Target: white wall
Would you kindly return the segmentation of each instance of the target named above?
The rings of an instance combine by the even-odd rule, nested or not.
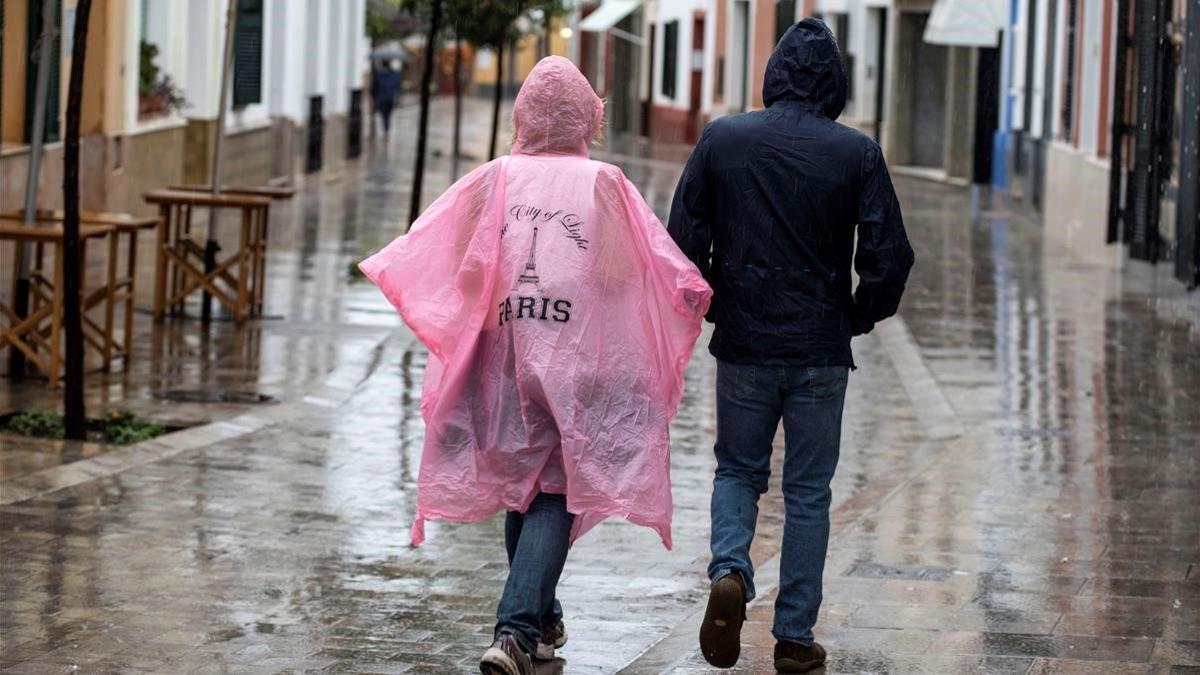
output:
[[[366,0],[264,0],[264,13],[262,102],[235,109],[230,106],[227,122],[228,128],[235,129],[265,124],[273,117],[285,117],[301,123],[307,118],[309,96],[323,95],[325,114],[346,112],[349,104],[349,89],[362,87],[363,74],[368,68],[369,45],[365,35]],[[188,118],[214,119],[217,115],[227,7],[227,0],[188,0],[185,12],[183,3],[149,0],[155,4],[170,5],[174,31],[172,39],[186,66],[179,80],[191,105],[187,111]],[[140,23],[139,3],[131,3],[131,20]],[[136,97],[136,77],[131,89]],[[136,119],[136,102],[134,98],[133,115]]]
[[[1080,118],[1080,149],[1089,155],[1094,155],[1097,149],[1098,117],[1100,106],[1105,104],[1100,99],[1100,49],[1102,25],[1101,7],[1100,0],[1082,0],[1084,16],[1083,32],[1080,38],[1083,42],[1082,63]]]
[[[1028,47],[1029,4],[1028,0],[1021,0],[1018,4],[1018,13],[1016,23],[1013,27],[1011,84],[1012,110],[1011,129],[1026,129],[1026,122],[1024,112],[1024,101],[1027,93],[1026,70]]]
[[[1034,79],[1027,87],[1031,102],[1032,119],[1028,121],[1028,128],[1032,137],[1041,139],[1044,134],[1044,119],[1046,84],[1046,69],[1048,34],[1047,28],[1050,17],[1048,0],[1042,0],[1038,3],[1036,15],[1037,34],[1031,37],[1034,39]]]
[[[693,18],[696,11],[705,12],[706,29],[713,20],[714,13],[708,11],[709,0],[659,0],[657,15],[652,19],[655,25],[656,41],[655,49],[659,52],[654,59],[654,70],[652,83],[653,103],[660,106],[681,109],[688,109],[691,95],[690,88],[692,65],[692,38]],[[665,25],[674,20],[678,20],[678,38],[676,60],[676,85],[674,98],[667,97],[662,94],[665,38]],[[707,68],[703,80],[712,77],[713,69]],[[705,52],[710,51],[711,40],[705,39]],[[708,102],[711,106],[711,87]]]

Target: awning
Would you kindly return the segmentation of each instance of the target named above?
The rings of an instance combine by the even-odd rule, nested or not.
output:
[[[923,40],[928,43],[952,46],[996,47],[999,43],[999,33],[1007,27],[1007,13],[1005,9],[1005,0],[936,0],[928,20]]]
[[[641,6],[642,0],[608,0],[597,9],[583,19],[579,25],[580,31],[605,32],[611,29],[618,23]]]

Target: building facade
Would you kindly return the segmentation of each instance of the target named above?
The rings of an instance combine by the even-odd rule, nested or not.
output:
[[[147,212],[140,195],[147,190],[179,183],[204,183],[209,180],[217,115],[228,3],[224,0],[190,0],[186,3],[151,0],[92,0],[82,120],[83,206],[87,209]],[[362,92],[368,70],[368,45],[365,35],[365,0],[238,0],[222,169],[224,183],[253,184],[284,180],[321,170],[335,172],[361,139]],[[0,208],[17,208],[22,204],[29,150],[32,90],[36,72],[28,53],[40,34],[40,0],[5,0],[2,57],[3,106],[0,110]],[[56,207],[61,199],[61,129],[75,0],[47,0],[56,4],[56,64],[52,71],[39,204]]]
[[[1127,258],[1171,264],[1176,278],[1192,287],[1200,282],[1198,150],[1200,139],[1200,0],[1011,0],[1011,22],[1005,38],[1006,60],[994,185],[1041,215],[1048,242],[1081,261],[1117,265]]]

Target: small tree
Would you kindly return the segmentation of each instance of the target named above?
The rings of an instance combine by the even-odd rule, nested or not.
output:
[[[477,47],[494,49],[496,59],[496,71],[494,83],[492,124],[489,151],[489,160],[496,156],[499,130],[499,116],[503,90],[503,67],[505,46],[514,43],[520,36],[515,23],[529,4],[520,0],[477,0],[473,3],[462,1],[462,20],[460,24],[460,36]]]
[[[63,193],[64,210],[63,231],[64,240],[62,268],[63,272],[64,322],[66,348],[64,390],[64,428],[66,438],[80,440],[85,439],[85,411],[83,395],[83,368],[84,364],[81,301],[81,280],[79,236],[80,230],[80,191],[79,184],[80,128],[84,71],[91,0],[78,0],[76,7],[72,57],[65,118]]]
[[[419,116],[418,139],[414,168],[414,176],[410,202],[409,227],[417,219],[420,214],[428,134],[428,122],[430,99],[430,92],[436,54],[436,46],[441,28],[441,20],[444,0],[425,0],[424,4],[429,10],[429,20],[427,26],[423,68],[419,96]],[[423,8],[417,4],[418,10]]]

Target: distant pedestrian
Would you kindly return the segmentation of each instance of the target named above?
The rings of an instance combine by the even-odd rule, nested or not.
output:
[[[711,594],[700,634],[701,652],[712,665],[731,668],[738,660],[746,602],[755,596],[754,571],[749,554],[755,530],[758,497],[767,490],[773,439],[782,418],[786,443],[782,482],[786,513],[774,623],[775,667],[781,672],[805,672],[824,664],[826,652],[814,639],[829,532],[830,484],[838,461],[844,396],[852,360],[850,340],[896,312],[913,259],[898,204],[879,146],[869,138],[835,122],[846,102],[847,82],[835,38],[822,21],[808,18],[788,29],[768,61],[763,88],[764,110],[715,119],[706,129],[689,159],[677,189],[668,226],[673,238],[713,285],[714,299],[709,318],[716,324],[709,349],[718,361],[717,388],[716,471],[711,506]],[[852,292],[851,261],[860,280]]]
[[[588,159],[588,144],[600,131],[604,106],[575,65],[560,56],[541,59],[523,83],[514,105],[515,142],[511,154],[488,163],[462,178],[429,207],[408,233],[360,264],[430,351],[421,406],[426,425],[412,542],[423,540],[425,519],[477,522],[503,509],[509,574],[498,606],[493,645],[483,655],[479,668],[489,675],[531,675],[533,658],[550,660],[567,639],[556,590],[570,544],[607,517],[620,517],[654,529],[669,548],[672,510],[668,429],[682,394],[683,375],[712,292],[619,168]]]
[[[385,62],[372,73],[371,94],[374,109],[380,116],[385,136],[390,134],[391,119],[393,111],[397,104],[402,84],[401,67],[399,59]]]

